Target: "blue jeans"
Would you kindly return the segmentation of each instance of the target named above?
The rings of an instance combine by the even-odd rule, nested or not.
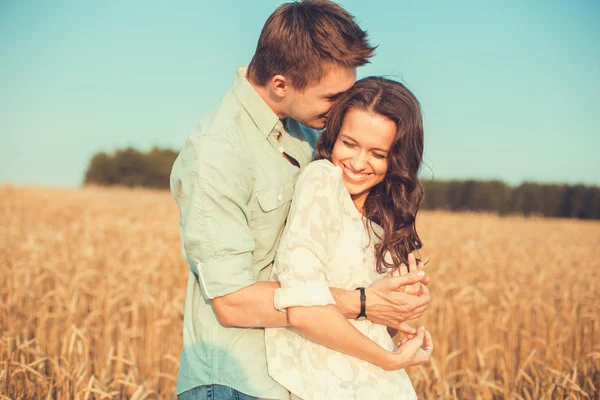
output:
[[[178,397],[179,400],[260,400],[256,397],[247,395],[227,386],[213,384],[207,385],[200,386],[182,393]]]

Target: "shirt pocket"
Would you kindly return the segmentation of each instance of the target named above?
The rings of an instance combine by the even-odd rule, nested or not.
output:
[[[272,186],[261,190],[257,190],[256,194],[260,209],[257,216],[258,227],[262,237],[265,241],[273,243],[278,237],[284,225],[286,219],[289,212],[290,206],[294,191],[294,183],[286,183]]]

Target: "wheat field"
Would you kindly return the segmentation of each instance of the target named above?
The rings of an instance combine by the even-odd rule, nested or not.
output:
[[[0,186],[0,399],[134,399],[173,398],[179,358],[187,267],[180,253],[177,225],[178,211],[169,192],[138,189],[106,188],[63,189]],[[434,335],[435,347],[431,363],[407,370],[421,399],[600,399],[600,300],[595,299],[600,295],[600,222],[422,211],[417,226],[424,245],[420,256],[431,260],[427,268],[433,280],[430,287],[434,300],[425,315],[413,324],[426,326]]]

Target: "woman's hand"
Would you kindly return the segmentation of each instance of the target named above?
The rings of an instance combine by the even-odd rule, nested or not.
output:
[[[394,352],[390,352],[388,357],[380,366],[384,369],[389,371],[403,369],[410,366],[420,365],[430,360],[433,349],[433,341],[430,333],[424,327],[420,327],[417,331],[417,334],[411,339],[405,338],[398,343],[398,349]]]

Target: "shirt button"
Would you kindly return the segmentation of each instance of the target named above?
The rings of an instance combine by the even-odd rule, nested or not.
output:
[[[278,194],[277,199],[279,200],[277,201],[282,201],[283,196],[281,195],[283,194]]]
[[[280,146],[278,150],[279,150],[280,153],[284,153],[285,150],[283,146]]]

